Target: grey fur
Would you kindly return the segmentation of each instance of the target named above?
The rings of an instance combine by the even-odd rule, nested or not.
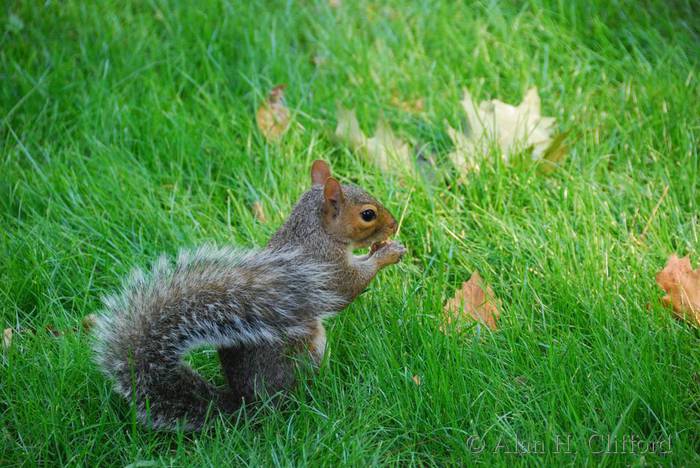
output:
[[[175,419],[187,418],[186,426],[197,427],[205,416],[210,402],[218,402],[223,409],[227,406],[227,394],[214,388],[182,363],[182,357],[190,350],[204,344],[219,346],[252,346],[276,343],[308,335],[318,320],[340,309],[346,302],[328,287],[333,277],[333,266],[309,258],[301,249],[277,251],[239,252],[226,248],[203,247],[193,251],[181,251],[174,266],[161,256],[148,276],[138,269],[132,273],[120,294],[105,299],[106,313],[99,318],[96,328],[96,353],[99,365],[114,379],[116,391],[127,398],[134,397],[141,420],[155,427],[170,426]]]
[[[288,351],[298,350],[323,331],[322,319],[341,310],[363,290],[381,266],[373,256],[352,257],[348,240],[333,238],[324,231],[320,216],[323,199],[321,187],[317,185],[302,196],[286,223],[273,237],[266,249],[246,252],[209,246],[180,252],[174,265],[163,256],[159,258],[148,273],[135,269],[118,294],[104,299],[105,310],[97,322],[94,345],[97,363],[114,382],[115,391],[135,403],[140,421],[155,428],[172,429],[179,426],[189,429],[200,429],[210,410],[235,411],[245,401],[254,400],[262,383],[271,392],[288,389],[294,382],[294,366]],[[206,381],[183,362],[183,355],[201,345],[217,345],[223,369],[229,383],[229,389],[219,389]],[[353,186],[343,186],[344,195],[353,202],[376,202],[362,190]],[[396,255],[397,245],[379,252]]]

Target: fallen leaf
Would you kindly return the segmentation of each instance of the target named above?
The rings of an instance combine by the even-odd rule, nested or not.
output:
[[[405,112],[410,113],[418,114],[424,112],[424,102],[423,98],[419,98],[412,100],[406,101],[399,98],[398,95],[394,94],[391,99],[391,104]]]
[[[411,148],[407,143],[396,136],[388,123],[383,119],[379,120],[374,136],[369,138],[361,131],[354,109],[338,108],[338,120],[335,135],[339,140],[347,144],[354,150],[371,162],[375,164],[383,171],[403,169],[413,170],[413,163],[411,155]]]
[[[256,201],[252,203],[251,209],[255,218],[261,223],[266,223],[267,221],[263,206],[261,202],[260,201]]]
[[[380,119],[375,130],[375,135],[366,141],[366,152],[371,161],[375,163],[382,170],[387,171],[393,168],[410,166],[397,166],[400,165],[412,165],[411,156],[411,150],[408,144],[396,137],[388,123],[384,119]]]
[[[519,375],[515,377],[514,380],[517,384],[523,386],[527,385],[528,381],[527,377],[523,375]]]
[[[456,290],[455,296],[446,302],[444,308],[444,315],[447,326],[453,323],[458,324],[466,319],[476,321],[484,324],[493,330],[497,330],[497,321],[500,315],[498,307],[498,302],[490,286],[484,287],[483,280],[476,270],[468,281],[463,283],[460,289]],[[444,332],[446,327],[442,326]]]
[[[693,270],[690,261],[689,256],[679,258],[676,254],[672,254],[668,259],[665,268],[656,274],[656,283],[668,294],[661,299],[666,306],[672,306],[676,316],[696,326],[700,326],[700,268]]]
[[[357,120],[355,109],[346,109],[339,106],[337,113],[337,126],[335,132],[336,137],[347,144],[355,150],[362,149],[366,142],[366,137],[360,128],[359,123]]]
[[[412,379],[415,384],[415,385],[420,386],[422,382],[420,376],[416,375],[414,375],[413,374]]]
[[[551,174],[565,158],[568,151],[568,147],[565,143],[565,140],[568,135],[568,132],[564,132],[555,136],[546,150],[540,159],[540,163],[539,170],[544,174]]]
[[[95,314],[89,314],[82,318],[81,324],[83,328],[84,331],[88,332],[96,325],[97,321],[97,315]]]
[[[474,171],[478,172],[480,167],[479,164],[480,154],[474,147],[473,141],[470,139],[463,133],[448,125],[447,130],[448,134],[454,145],[454,149],[448,156],[456,167],[463,173]]]
[[[552,117],[541,116],[541,102],[536,88],[531,88],[527,92],[521,104],[516,107],[496,99],[475,103],[466,88],[461,103],[467,117],[469,133],[465,134],[448,126],[448,132],[455,147],[449,156],[455,166],[463,172],[480,169],[478,162],[490,153],[490,149],[495,145],[500,148],[502,158],[506,163],[513,156],[523,151],[529,152],[533,161],[545,159],[551,163],[547,167],[563,160],[566,154],[567,147],[563,143],[563,137],[552,138],[556,120]]]
[[[290,113],[284,101],[284,90],[287,86],[283,84],[274,87],[270,92],[265,102],[261,105],[256,114],[256,119],[258,127],[267,140],[272,141],[278,141],[286,132],[290,125]]]
[[[58,329],[52,325],[50,324],[49,324],[45,326],[45,331],[49,334],[55,337],[60,337],[63,333]]]
[[[327,62],[327,58],[325,55],[321,54],[314,54],[311,59],[311,63],[316,67],[318,68],[322,66]]]
[[[12,343],[13,333],[13,332],[12,328],[7,328],[3,330],[3,348],[5,349],[9,349]]]

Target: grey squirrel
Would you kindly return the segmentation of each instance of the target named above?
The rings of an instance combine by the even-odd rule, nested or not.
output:
[[[290,353],[308,348],[314,361],[319,362],[325,350],[325,330],[321,320],[342,310],[362,292],[380,269],[400,261],[406,250],[399,242],[387,240],[397,229],[396,219],[378,201],[357,186],[341,184],[332,177],[328,164],[318,159],[311,167],[312,188],[303,194],[289,217],[264,249],[248,251],[209,247],[180,252],[174,266],[163,255],[147,274],[135,269],[119,293],[104,300],[106,310],[96,320],[94,348],[98,364],[113,381],[116,392],[133,401],[140,421],[156,429],[201,429],[210,410],[232,412],[259,397],[261,389],[270,394],[289,389],[294,383],[294,361]],[[181,360],[187,352],[201,345],[216,345],[228,388],[219,388],[206,381]],[[369,254],[354,256],[352,249],[370,247]]]

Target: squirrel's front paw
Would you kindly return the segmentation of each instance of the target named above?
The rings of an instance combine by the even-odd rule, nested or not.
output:
[[[397,263],[401,260],[402,256],[407,252],[406,248],[398,242],[394,241],[386,241],[379,244],[373,245],[371,251],[373,256],[381,268],[382,267]]]

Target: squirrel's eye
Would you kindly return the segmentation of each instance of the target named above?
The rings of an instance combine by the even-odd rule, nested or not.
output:
[[[362,218],[365,222],[369,222],[375,219],[377,215],[375,211],[371,209],[367,209],[363,211],[360,214]]]

